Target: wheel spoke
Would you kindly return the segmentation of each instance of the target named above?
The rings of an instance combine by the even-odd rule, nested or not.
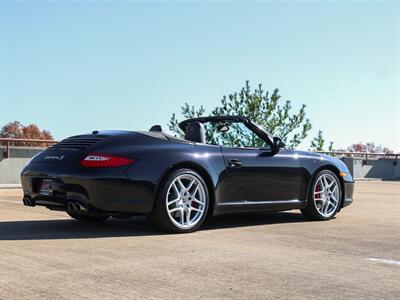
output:
[[[193,207],[191,207],[191,210],[199,212],[202,212],[203,210]]]
[[[175,181],[172,185],[173,188],[176,194],[179,196],[180,193],[176,185],[176,183]]]
[[[180,178],[179,177],[176,181],[178,184],[180,188],[180,190],[185,189],[186,189],[185,185],[183,184]]]
[[[196,183],[196,179],[193,179],[190,183],[188,187],[187,188],[188,193],[189,192],[193,185],[194,184]]]
[[[191,210],[189,209],[187,210],[186,211],[186,220],[185,225],[189,225],[190,224],[190,220]]]
[[[196,197],[195,196],[198,190],[200,185],[198,183],[194,190],[191,194],[192,197]]]
[[[320,191],[318,192],[323,192],[324,190],[324,184],[321,178],[317,181],[317,184],[315,185],[316,189],[319,185]]]
[[[183,208],[179,207],[175,207],[177,208],[170,209],[169,212],[172,213],[178,211],[179,211]]]
[[[321,199],[321,204],[319,209],[318,210],[322,213],[323,213],[325,204],[326,201],[323,199]]]
[[[195,202],[201,205],[203,205],[205,204],[196,198],[195,198],[191,201],[194,202]]]
[[[323,176],[322,178],[324,182],[324,190],[328,189],[329,185],[328,180],[327,182],[326,176]]]
[[[323,213],[326,214],[328,213],[329,206],[330,202],[328,200],[326,201],[325,202]]]
[[[172,204],[177,202],[178,200],[179,202],[180,197],[177,198],[172,200],[168,202],[167,203],[168,207],[169,206]]]

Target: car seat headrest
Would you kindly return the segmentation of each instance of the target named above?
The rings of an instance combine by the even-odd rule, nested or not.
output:
[[[153,125],[150,129],[149,131],[152,132],[162,132],[162,128],[161,125]]]

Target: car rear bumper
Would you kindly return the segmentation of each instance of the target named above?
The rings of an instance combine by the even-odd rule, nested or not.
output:
[[[88,210],[99,212],[132,213],[147,213],[151,211],[153,204],[154,194],[154,187],[151,182],[132,180],[125,175],[124,168],[112,168],[92,170],[83,169],[79,166],[74,167],[67,165],[54,167],[44,163],[32,163],[23,169],[21,176],[21,181],[24,194],[24,204],[33,206],[38,205],[45,206],[51,209],[64,210],[68,210],[68,202],[78,203]],[[51,180],[52,192],[48,195],[44,195],[40,193],[40,184],[43,179]]]

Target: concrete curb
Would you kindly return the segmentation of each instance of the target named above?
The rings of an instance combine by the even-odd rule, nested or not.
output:
[[[18,189],[22,187],[21,184],[0,184],[0,189]]]
[[[355,181],[399,181],[400,179],[400,178],[354,178]]]

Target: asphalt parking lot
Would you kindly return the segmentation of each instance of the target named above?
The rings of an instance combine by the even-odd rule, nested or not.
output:
[[[43,208],[29,208],[22,205],[20,190],[0,190],[0,299],[97,299],[125,298],[168,299],[184,298],[207,299],[213,298],[262,299],[268,298],[295,299],[306,298],[311,299],[400,299],[400,182],[356,182],[355,203],[340,212],[335,219],[328,222],[308,222],[296,211],[268,214],[218,217],[208,222],[201,231],[192,234],[176,235],[160,233],[143,218],[120,220],[111,219],[104,224],[85,224],[71,219],[64,213],[50,211]]]

